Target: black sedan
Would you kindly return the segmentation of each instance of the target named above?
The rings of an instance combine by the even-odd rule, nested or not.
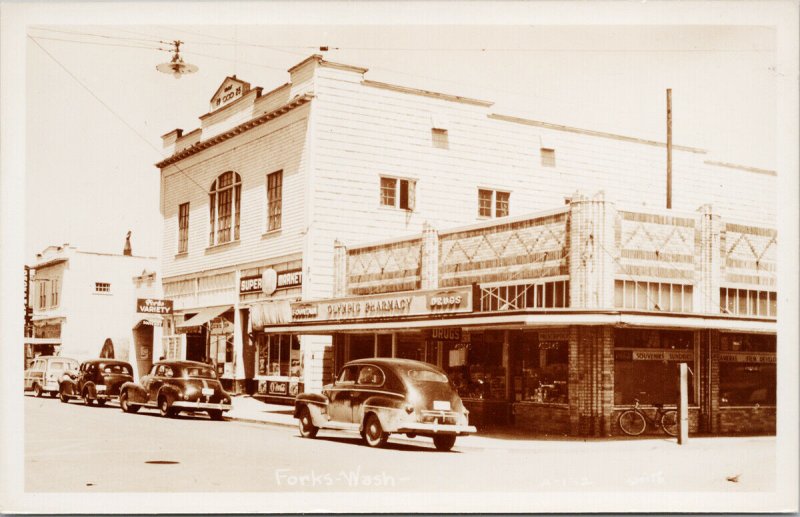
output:
[[[128,382],[120,388],[120,407],[124,412],[135,413],[142,407],[157,408],[162,416],[172,417],[183,411],[205,411],[211,419],[221,420],[224,412],[231,410],[231,398],[223,389],[212,366],[203,363],[190,361],[163,361],[155,364],[147,375],[142,376],[138,383]]]
[[[384,445],[392,433],[401,433],[411,437],[419,435],[431,437],[437,450],[448,451],[454,446],[457,436],[476,432],[476,427],[468,425],[468,413],[445,373],[434,365],[417,361],[401,359],[374,358],[351,361],[344,366],[334,383],[323,387],[322,394],[302,393],[296,399],[294,415],[298,419],[301,436],[314,438],[320,428],[359,431],[367,445],[377,447]]]
[[[82,399],[86,406],[96,402],[98,406],[102,406],[109,400],[117,398],[119,394],[120,386],[133,380],[131,364],[123,361],[108,359],[93,359],[82,363],[77,371],[68,371],[62,378],[59,384],[59,399],[65,403],[74,398]]]

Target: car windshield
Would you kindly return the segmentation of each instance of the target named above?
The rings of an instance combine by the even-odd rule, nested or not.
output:
[[[448,379],[446,375],[432,370],[409,370],[408,373],[409,378],[416,382],[432,382],[447,383]]]
[[[124,374],[131,375],[131,370],[127,365],[121,364],[100,364],[99,367],[100,371],[107,374]]]
[[[186,378],[207,378],[216,379],[216,375],[213,368],[205,366],[195,366],[185,368],[184,373]]]

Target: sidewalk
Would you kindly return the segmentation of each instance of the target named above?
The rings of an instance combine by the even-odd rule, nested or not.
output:
[[[647,436],[640,438],[621,437],[603,438],[588,438],[565,436],[554,436],[523,434],[510,432],[498,432],[493,430],[475,435],[458,437],[456,444],[456,448],[467,448],[515,451],[525,450],[532,451],[545,449],[549,451],[562,449],[573,452],[583,447],[591,447],[592,450],[605,449],[611,450],[622,447],[628,451],[635,449],[648,450],[678,447],[676,438],[661,436]],[[245,422],[297,428],[297,421],[293,416],[293,406],[265,403],[248,395],[233,396],[233,409],[225,414],[228,419]],[[717,448],[726,449],[732,445],[750,442],[775,442],[775,436],[692,436],[689,441],[682,449],[707,448]],[[422,446],[432,446],[431,439],[422,437],[409,438],[404,435],[393,434],[390,440],[404,442]]]

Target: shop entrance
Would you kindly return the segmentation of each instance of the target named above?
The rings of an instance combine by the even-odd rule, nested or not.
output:
[[[202,361],[205,359],[206,351],[206,335],[205,328],[201,328],[200,332],[187,334],[186,339],[186,359],[192,361]]]

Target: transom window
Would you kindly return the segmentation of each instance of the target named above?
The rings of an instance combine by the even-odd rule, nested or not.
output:
[[[179,211],[178,220],[179,224],[178,247],[178,253],[186,253],[188,250],[188,239],[189,217],[189,202],[179,205]]]
[[[777,293],[773,291],[753,290],[721,287],[720,292],[720,308],[721,312],[729,314],[765,317],[777,317]]]
[[[231,170],[220,175],[212,184],[209,195],[210,219],[209,246],[230,242],[239,239],[240,218],[241,180],[239,175]]]
[[[620,308],[677,312],[693,312],[693,286],[688,284],[680,284],[627,280],[615,280],[615,306]]]
[[[569,284],[568,280],[531,283],[480,287],[480,311],[498,311],[517,310],[529,308],[564,308],[569,307]]]
[[[282,171],[278,171],[267,175],[267,194],[268,216],[268,231],[273,231],[281,228],[282,212]]]
[[[395,207],[404,210],[413,211],[415,202],[415,181],[408,179],[395,178],[387,177],[380,177],[380,202],[381,206]]]
[[[478,189],[478,199],[479,217],[504,217],[509,215],[509,206],[510,192],[498,191],[487,189]]]

